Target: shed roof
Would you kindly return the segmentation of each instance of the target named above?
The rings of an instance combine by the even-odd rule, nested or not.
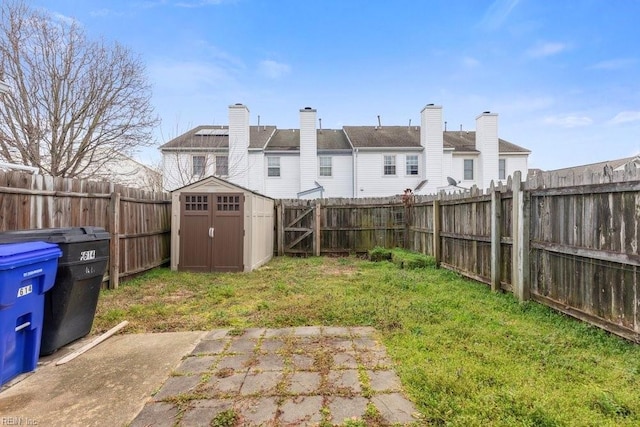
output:
[[[188,189],[201,186],[207,182],[220,182],[226,186],[230,186],[236,188],[240,191],[247,192],[266,198],[273,200],[275,199],[255,191],[236,184],[222,178],[212,175],[210,175],[192,183],[188,184],[176,189],[172,190],[171,193],[181,192]]]

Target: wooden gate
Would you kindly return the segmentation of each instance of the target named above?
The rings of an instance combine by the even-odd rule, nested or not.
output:
[[[243,271],[243,248],[244,232],[243,228],[244,198],[242,194],[193,194],[181,194],[180,259],[178,269],[182,271],[208,272],[215,271]]]
[[[286,206],[281,203],[277,205],[278,241],[278,254],[282,255],[286,254],[291,255],[320,255],[319,238],[320,219],[319,215],[320,211],[320,207],[313,202],[300,200],[295,202],[298,204],[291,206]]]

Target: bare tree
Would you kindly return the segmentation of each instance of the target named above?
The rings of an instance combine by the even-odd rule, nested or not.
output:
[[[0,156],[9,162],[38,167],[45,173],[55,176],[74,177],[89,177],[111,159],[114,151],[130,155],[135,148],[151,144],[151,131],[158,121],[150,104],[151,88],[147,80],[143,63],[127,48],[117,43],[108,43],[102,40],[89,40],[81,26],[76,21],[60,20],[45,12],[28,7],[23,1],[2,2],[0,9],[0,80],[4,80],[11,88],[11,93],[0,96]]]

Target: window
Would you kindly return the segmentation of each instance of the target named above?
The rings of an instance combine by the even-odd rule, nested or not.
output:
[[[319,157],[319,176],[324,177],[331,177],[332,175],[332,158],[327,156],[323,156]]]
[[[418,156],[416,155],[407,155],[406,158],[406,175],[418,175]]]
[[[473,159],[464,159],[464,180],[473,180],[474,178],[474,168]]]
[[[216,156],[216,175],[219,176],[228,176],[228,157],[226,156]]]
[[[185,211],[208,211],[208,196],[204,195],[197,195],[192,196],[187,194],[185,197]]]
[[[501,180],[506,179],[506,160],[504,159],[499,159],[499,179]]]
[[[280,157],[267,157],[268,167],[268,177],[280,177]]]
[[[192,156],[192,175],[195,176],[203,176],[205,172],[205,160],[206,160],[205,156],[201,156],[200,155],[196,156]]]
[[[217,196],[217,211],[240,211],[240,196]]]
[[[388,176],[391,175],[396,175],[396,159],[395,155],[385,155],[384,158],[384,164],[383,171],[384,175]]]

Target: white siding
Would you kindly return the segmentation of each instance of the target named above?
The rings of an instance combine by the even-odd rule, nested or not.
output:
[[[317,114],[315,109],[300,109],[300,153],[299,164],[300,172],[298,191],[302,192],[317,187],[315,183],[318,177],[317,142],[317,133],[315,123]]]
[[[470,154],[472,153],[465,154],[462,153],[458,154],[453,154],[452,159],[451,177],[460,182],[461,187],[469,188],[474,185],[480,186],[480,182],[478,179],[479,157],[477,154]],[[474,180],[464,180],[464,159],[473,159],[474,163]],[[496,177],[498,172],[497,169],[497,164],[496,167]]]
[[[281,198],[296,198],[299,191],[300,179],[300,160],[298,155],[280,155],[275,154],[271,155],[265,155],[264,165],[265,195],[276,199]],[[268,157],[280,157],[280,177],[267,177],[267,161]]]
[[[353,160],[351,155],[322,155],[332,158],[332,177],[322,177],[318,176],[318,183],[324,187],[325,191],[322,197],[344,197],[349,198],[353,197]]]
[[[201,179],[215,174],[216,166],[216,156],[227,156],[226,152],[213,153],[193,152],[163,152],[163,187],[165,191],[171,191],[197,181]],[[203,175],[193,175],[193,167],[192,160],[193,156],[205,156],[205,169]]]
[[[249,184],[248,188],[261,194],[265,194],[265,181],[267,172],[266,171],[266,162],[264,154],[261,150],[260,152],[249,152],[249,174],[248,176]]]
[[[407,176],[405,173],[405,162],[407,154],[412,155],[418,154],[420,158],[420,152],[373,152],[375,153],[359,151],[357,155],[357,160],[356,193],[355,197],[381,197],[402,194],[406,188],[415,189],[422,180],[422,170],[418,176]],[[385,155],[396,155],[396,176],[388,176],[383,174],[383,164]]]
[[[528,153],[521,154],[501,154],[499,159],[505,159],[506,173],[506,178],[513,175],[515,171],[519,171],[522,173],[522,177],[526,177],[528,173]],[[506,179],[501,182],[506,183]],[[495,181],[498,182],[497,178]],[[496,177],[498,176],[496,172]]]
[[[453,151],[448,150],[443,152],[443,167],[442,171],[443,175],[443,182],[441,186],[448,186],[447,177],[453,177]]]
[[[442,106],[427,105],[421,112],[421,127],[420,131],[421,143],[425,148],[424,155],[424,166],[425,170],[423,175],[427,181],[424,191],[430,193],[435,193],[439,187],[446,185],[446,179],[443,175],[443,137]]]

